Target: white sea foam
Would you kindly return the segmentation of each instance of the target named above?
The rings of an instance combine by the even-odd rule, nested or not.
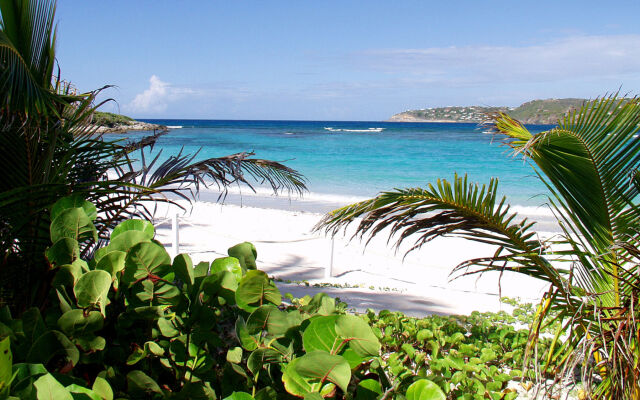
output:
[[[340,205],[345,205],[367,200],[372,197],[344,194],[327,193],[315,192],[307,192],[300,196],[293,194],[290,197],[290,201],[322,203]],[[277,197],[269,187],[258,186],[254,187],[255,192],[245,186],[240,187],[236,186],[232,186],[228,188],[228,194],[233,195],[240,195],[244,197],[272,198],[279,197],[289,199],[286,192],[281,192]],[[516,204],[511,206],[510,211],[524,217],[537,217],[554,218],[553,212],[546,206],[538,206],[518,205]],[[220,193],[214,188],[209,188],[209,192]]]
[[[378,127],[363,129],[340,129],[329,127],[325,127],[324,129],[331,132],[346,132],[363,133],[382,132],[385,128]]]
[[[332,204],[343,204],[345,205],[365,200],[366,200],[370,197],[361,196],[336,194],[312,192],[306,192],[301,196],[292,193],[290,197],[291,201],[308,202],[314,202]],[[259,186],[254,188],[255,192],[249,188],[245,186],[240,187],[236,186],[230,186],[227,191],[230,195],[240,195],[244,197],[257,197],[268,198],[279,197],[289,199],[288,195],[286,191],[281,191],[277,197],[274,193],[273,190],[268,187]],[[214,193],[218,193],[220,192],[213,187],[206,190]]]

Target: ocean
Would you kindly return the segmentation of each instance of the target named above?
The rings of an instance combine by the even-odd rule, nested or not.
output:
[[[307,178],[309,191],[303,199],[307,211],[326,211],[336,206],[375,196],[378,192],[396,188],[423,187],[439,178],[453,179],[454,173],[467,174],[470,181],[487,184],[492,176],[499,179],[499,190],[517,210],[525,210],[528,215],[548,214],[548,210],[539,208],[545,201],[546,188],[538,179],[530,166],[520,158],[514,158],[509,148],[501,145],[498,139],[482,132],[476,124],[450,123],[410,123],[323,121],[248,121],[226,120],[163,120],[151,119],[143,121],[174,127],[158,141],[155,152],[162,148],[163,156],[176,153],[182,149],[188,153],[199,151],[198,158],[216,157],[244,151],[255,151],[255,157],[279,161],[301,172]],[[231,202],[252,202],[252,194],[244,188],[242,198],[230,196]],[[276,201],[267,199],[266,188],[258,188],[261,201]],[[547,126],[529,126],[530,131],[539,131],[550,128]],[[144,132],[131,132],[130,137],[149,134]],[[288,199],[286,207],[295,207]]]

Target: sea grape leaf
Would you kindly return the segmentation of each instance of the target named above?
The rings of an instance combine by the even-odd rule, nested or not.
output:
[[[276,319],[280,323],[284,322],[286,325],[286,317],[283,316],[284,313],[275,306],[271,304],[267,304],[259,307],[250,314],[247,320],[247,328],[250,334],[255,334],[268,330],[268,324],[270,319]]]
[[[95,269],[99,270],[103,270],[110,273],[112,280],[116,278],[118,273],[124,269],[125,265],[126,253],[122,251],[116,251],[111,251],[104,255],[97,263]]]
[[[432,331],[428,329],[422,329],[416,333],[416,339],[420,342],[433,338],[433,336],[434,336]]]
[[[240,347],[236,347],[228,349],[226,357],[226,360],[231,363],[238,364],[242,361],[242,348]]]
[[[349,363],[352,368],[363,362],[366,357],[370,357],[378,355],[380,348],[380,343],[369,325],[360,318],[352,315],[331,315],[314,317],[303,333],[303,346],[307,352],[317,350],[325,351],[331,354],[342,355]]]
[[[407,391],[405,396],[407,400],[446,400],[446,396],[439,386],[435,383],[429,380],[425,379],[419,379],[410,385]]]
[[[86,388],[77,384],[72,384],[65,387],[71,393],[74,400],[104,400],[100,395],[96,393],[91,389]]]
[[[104,246],[106,247],[101,247],[96,250],[95,249],[93,261],[97,264],[103,256],[112,251],[108,246]]]
[[[250,394],[243,392],[234,392],[230,395],[223,399],[226,400],[254,400],[254,399]]]
[[[132,230],[120,233],[116,238],[112,238],[109,244],[106,248],[106,253],[113,251],[119,251],[128,252],[131,248],[140,243],[144,242],[149,243],[150,241],[147,234],[141,231]]]
[[[178,254],[173,261],[173,269],[177,278],[185,284],[190,288],[194,285],[194,270],[193,263],[190,257],[186,254]]]
[[[257,251],[255,247],[252,243],[244,242],[239,244],[235,245],[228,249],[228,255],[231,257],[235,257],[239,262],[243,270],[243,271],[252,270],[256,270]]]
[[[20,363],[13,366],[13,371],[14,377],[11,386],[11,392],[20,398],[34,398],[31,394],[34,391],[33,382],[41,376],[47,374],[48,372],[43,364],[36,364]]]
[[[73,337],[79,337],[96,331],[103,328],[104,317],[99,311],[91,311],[85,314],[85,311],[81,309],[73,309],[66,312],[58,319],[57,324],[60,329],[66,334]]]
[[[273,305],[269,304],[260,307],[253,312],[249,317],[247,321],[247,326],[251,334],[259,332],[257,330],[266,330],[269,335],[276,338],[284,337],[290,329],[300,325],[302,322],[302,318],[297,310],[289,312],[280,311],[278,308]]]
[[[85,212],[82,208],[71,208],[63,211],[51,222],[50,229],[50,233],[52,242],[55,243],[62,238],[70,238],[78,241],[82,241],[91,237],[95,241],[97,241],[97,230]]]
[[[270,386],[267,386],[256,392],[255,396],[255,400],[276,400],[278,399],[278,395],[276,391]]]
[[[108,381],[103,378],[99,376],[96,378],[92,387],[92,390],[97,394],[104,400],[113,400],[113,391]]]
[[[135,364],[146,357],[147,353],[146,354],[145,349],[138,346],[135,346],[131,354],[127,357],[126,361],[126,365],[130,366]]]
[[[72,195],[60,199],[52,206],[51,213],[51,220],[53,220],[64,211],[68,209],[77,208],[81,208],[85,213],[89,219],[93,221],[97,218],[97,208],[92,202],[85,200],[82,196],[78,195]]]
[[[351,369],[347,361],[342,357],[337,355],[333,355],[323,351],[313,351],[291,361],[285,368],[282,379],[286,390],[293,395],[302,397],[311,392],[318,392],[322,389],[323,383],[330,382],[340,387],[343,392],[347,393],[347,387],[351,378]]]
[[[111,240],[128,231],[138,231],[143,233],[147,239],[152,240],[155,234],[155,231],[152,223],[148,221],[144,220],[136,219],[129,219],[124,221],[115,227],[111,234]]]
[[[219,295],[231,304],[234,304],[236,300],[236,291],[238,287],[238,282],[236,276],[232,273],[225,270],[211,274],[203,279],[200,286],[201,291],[211,298]]]
[[[268,348],[259,348],[252,352],[249,356],[247,360],[247,368],[255,377],[265,364],[278,364],[282,362],[282,355],[276,351],[272,349]]]
[[[151,242],[144,242],[134,245],[128,252],[125,261],[125,265],[124,274],[121,280],[123,284],[130,285],[137,281],[154,277],[163,278],[168,274],[172,272],[171,264],[171,260],[165,249],[161,246]],[[136,231],[130,231],[118,236],[120,237]]]
[[[41,363],[46,365],[49,361],[55,357],[62,356],[64,359],[63,365],[69,364],[74,367],[79,360],[80,354],[77,348],[62,332],[55,330],[50,330],[43,334],[34,341],[26,357],[26,361],[30,363]]]
[[[93,270],[82,275],[74,287],[74,293],[76,297],[78,307],[83,308],[98,307],[104,316],[106,306],[108,301],[107,296],[112,283],[111,276],[108,272],[101,270]]]
[[[5,337],[0,343],[0,396],[6,393],[12,379],[13,375],[12,369],[13,365],[13,358],[10,346],[10,337]]]
[[[40,336],[46,332],[47,328],[45,324],[39,309],[35,307],[31,307],[24,312],[21,317],[22,321],[23,331],[27,343],[33,343]]]
[[[336,353],[338,342],[339,344],[339,336],[336,331],[336,321],[339,316],[335,315],[333,316],[320,316],[312,318],[310,323],[304,331],[303,336],[303,345],[306,351],[322,350],[332,354]]]
[[[240,263],[237,258],[233,257],[226,257],[215,259],[211,264],[211,273],[219,272],[224,271],[228,271],[234,274],[238,280],[241,280],[243,275],[243,271]]]
[[[162,390],[155,380],[151,378],[143,372],[139,370],[130,371],[126,376],[128,390],[131,394],[141,396],[149,396],[153,393],[162,394]]]
[[[87,336],[73,339],[76,345],[86,352],[92,352],[104,350],[106,345],[106,341],[104,337],[92,335]]]
[[[49,373],[47,373],[36,380],[34,383],[35,389],[36,387],[37,400],[50,400],[54,399],[59,400],[73,400],[73,397],[69,391]]]
[[[133,318],[140,318],[152,320],[155,320],[161,317],[165,316],[165,309],[169,306],[165,305],[160,306],[141,306],[133,308],[132,313],[136,316]]]
[[[54,243],[46,252],[46,256],[49,262],[59,266],[66,264],[70,264],[80,257],[80,252],[78,242],[74,239],[67,237],[63,237]]]
[[[335,304],[335,300],[326,294],[321,292],[316,294],[303,308],[303,312],[304,311],[310,314],[325,315],[330,315],[335,314],[336,309]]]
[[[207,262],[199,262],[194,268],[194,277],[197,278],[206,276],[209,274],[210,264]]]
[[[169,338],[177,336],[180,332],[177,330],[172,321],[164,318],[159,318],[157,324],[158,322],[158,328],[159,328],[162,335]]]
[[[356,389],[356,394],[354,400],[376,400],[383,392],[381,383],[379,381],[372,379],[366,379],[359,382]]]
[[[158,344],[152,341],[148,341],[144,343],[144,348],[147,353],[152,354],[156,356],[160,356],[164,355],[164,349]]]
[[[203,383],[201,382],[187,382],[176,396],[171,398],[178,400],[214,400],[218,399],[215,392],[208,382]]]
[[[240,282],[235,295],[235,299],[238,306],[245,311],[252,312],[260,306],[267,303],[271,303],[277,305],[281,304],[282,298],[280,292],[277,288],[264,272],[256,270],[249,270]]]
[[[145,304],[151,303],[155,305],[174,305],[178,303],[180,299],[179,296],[181,292],[175,285],[164,280],[158,280],[146,279],[133,286],[135,295],[139,301]]]
[[[336,333],[345,340],[348,341],[349,348],[353,350],[358,355],[362,357],[377,356],[381,347],[380,343],[370,327],[362,318],[352,315],[340,315],[336,320]]]
[[[260,336],[260,333],[256,334],[250,334],[246,324],[242,316],[239,316],[236,322],[235,329],[237,337],[242,347],[248,351],[252,351],[256,349],[258,344],[258,340]]]

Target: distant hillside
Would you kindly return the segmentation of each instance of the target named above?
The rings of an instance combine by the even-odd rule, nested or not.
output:
[[[461,122],[478,123],[483,121],[488,113],[501,111],[505,112],[524,123],[529,124],[555,124],[559,118],[571,110],[578,108],[586,101],[585,99],[569,98],[564,99],[557,99],[535,100],[525,103],[516,108],[502,107],[486,107],[480,106],[431,108],[418,110],[409,110],[392,116],[388,121],[393,122]]]
[[[91,124],[97,126],[97,133],[123,133],[128,131],[143,130],[143,131],[150,130],[163,130],[167,128],[161,125],[151,124],[137,121],[132,118],[123,115],[105,112],[99,112],[97,111],[93,113]]]

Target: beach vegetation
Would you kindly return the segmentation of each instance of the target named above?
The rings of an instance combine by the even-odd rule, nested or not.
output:
[[[576,380],[575,375],[585,384],[585,390],[596,398],[638,398],[640,391],[639,311],[638,302],[638,248],[640,217],[638,210],[640,142],[637,138],[640,127],[640,100],[610,95],[587,103],[564,116],[556,127],[534,134],[521,123],[502,112],[492,114],[487,122],[488,132],[501,138],[502,142],[530,164],[549,192],[546,205],[556,217],[562,233],[547,240],[540,239],[535,230],[534,222],[518,217],[497,190],[498,179],[483,185],[471,183],[466,176],[455,176],[452,181],[441,179],[425,188],[399,189],[381,193],[374,198],[341,208],[326,215],[318,227],[334,234],[355,224],[355,237],[370,238],[382,234],[395,238],[397,246],[405,242],[413,243],[409,251],[416,250],[432,239],[443,236],[455,236],[494,245],[495,252],[484,257],[466,261],[453,269],[453,277],[489,272],[525,274],[546,281],[550,288],[539,303],[530,332],[526,356],[537,359],[539,378]],[[542,328],[551,321],[561,323],[549,352],[543,358],[538,350]]]
[[[370,310],[360,315],[347,312],[348,306],[322,293],[297,299],[282,293],[271,278],[258,269],[244,269],[237,258],[230,256],[196,264],[184,253],[172,258],[156,240],[153,224],[136,218],[124,221],[111,231],[107,245],[88,257],[79,255],[80,242],[96,241],[96,215],[92,203],[74,198],[61,198],[52,208],[50,244],[45,255],[55,276],[44,307],[31,307],[16,318],[6,306],[0,310],[0,396],[12,398],[108,399],[123,398],[186,399],[404,399],[440,400],[449,399],[513,399],[532,386],[536,374],[519,369],[525,355],[528,331],[513,325],[531,310],[529,305],[516,305],[516,313],[474,313],[468,317],[452,316],[408,317],[398,312]],[[542,356],[552,350],[552,338],[544,338],[538,343]],[[244,242],[242,247],[255,257],[258,251]]]
[[[106,112],[94,111],[91,119],[91,123],[95,125],[102,126],[113,127],[120,124],[126,124],[136,121],[132,118],[124,115]]]
[[[405,111],[394,115],[390,119],[390,121],[401,121],[405,120],[418,122],[441,121],[472,123],[479,123],[483,121],[488,113],[507,112],[511,117],[528,124],[554,124],[568,112],[580,108],[586,101],[586,99],[572,98],[567,98],[563,99],[557,99],[533,100],[522,104],[516,108],[502,107],[474,106],[456,107],[443,107]]]
[[[153,146],[160,135],[148,136],[135,143],[125,143],[120,140],[105,140],[96,133],[97,126],[90,124],[101,104],[95,98],[107,87],[82,94],[62,78],[55,59],[56,30],[54,1],[42,0],[0,1],[0,146],[4,153],[0,160],[0,246],[0,305],[9,304],[14,312],[20,312],[31,306],[42,306],[52,282],[53,273],[43,253],[49,243],[52,205],[59,199],[74,194],[70,202],[89,199],[94,206],[93,235],[99,240],[80,240],[77,251],[84,257],[102,247],[110,231],[120,222],[133,217],[151,218],[156,202],[174,203],[178,199],[194,199],[200,187],[213,185],[224,196],[228,185],[264,183],[275,191],[300,192],[305,191],[305,181],[301,174],[278,162],[254,158],[252,153],[240,153],[217,158],[197,159],[195,154],[180,153],[161,157],[159,151],[153,152]]]

